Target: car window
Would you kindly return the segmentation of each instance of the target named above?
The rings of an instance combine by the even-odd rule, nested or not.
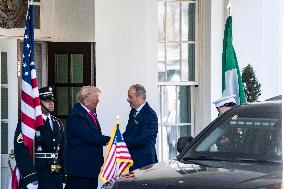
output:
[[[236,159],[241,158],[258,159],[262,159],[274,161],[278,161],[282,160],[281,125],[280,114],[274,112],[262,114],[257,114],[254,112],[233,112],[233,114],[222,119],[209,129],[188,151],[184,156],[188,158],[197,159],[201,157],[206,157],[210,159],[218,158],[225,159]]]

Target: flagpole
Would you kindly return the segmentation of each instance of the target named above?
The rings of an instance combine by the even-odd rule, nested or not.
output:
[[[117,122],[117,126],[118,128],[121,122],[119,115],[116,116]]]
[[[32,151],[33,150],[32,156],[33,162],[34,167],[35,165],[35,138],[33,141],[32,149],[33,147]],[[29,5],[33,6],[31,5],[33,5],[33,0],[28,1],[31,3]],[[34,29],[33,27],[32,29]],[[32,50],[34,50],[33,48]],[[34,53],[33,51],[32,53]],[[28,7],[29,9],[29,6]],[[32,19],[33,19],[33,18],[32,17]],[[33,32],[32,31],[32,33],[33,33]]]
[[[117,127],[118,130],[119,128],[120,122],[120,118],[118,114],[116,117],[117,121],[116,125]],[[115,170],[116,168],[115,175],[115,180],[118,176],[118,168],[116,163],[115,165]]]

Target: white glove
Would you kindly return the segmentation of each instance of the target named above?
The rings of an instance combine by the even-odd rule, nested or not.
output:
[[[38,184],[29,183],[26,187],[29,189],[38,189]]]
[[[66,184],[65,183],[61,183],[63,184],[63,189],[65,188]]]

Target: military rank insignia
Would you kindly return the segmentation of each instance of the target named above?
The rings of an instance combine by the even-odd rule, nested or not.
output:
[[[21,132],[17,137],[17,143],[23,143],[23,137]]]

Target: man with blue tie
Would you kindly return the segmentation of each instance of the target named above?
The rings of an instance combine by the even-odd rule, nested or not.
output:
[[[100,169],[104,162],[103,155],[103,147],[109,142],[110,138],[109,136],[104,136],[101,131],[100,125],[96,115],[94,111],[97,106],[99,102],[100,91],[97,87],[93,86],[83,86],[77,95],[77,102],[69,113],[68,117],[66,130],[67,142],[65,157],[65,163],[67,175],[67,180],[66,187],[69,189],[92,189],[97,188],[98,184],[98,177]]]
[[[126,125],[126,130],[123,134],[124,139],[126,143],[130,154],[135,164],[130,168],[130,171],[152,164],[157,162],[157,158],[156,151],[155,147],[158,130],[158,120],[156,112],[151,108],[146,100],[146,91],[143,85],[139,84],[136,84],[129,87],[127,100],[132,108],[130,112],[127,127]]]

